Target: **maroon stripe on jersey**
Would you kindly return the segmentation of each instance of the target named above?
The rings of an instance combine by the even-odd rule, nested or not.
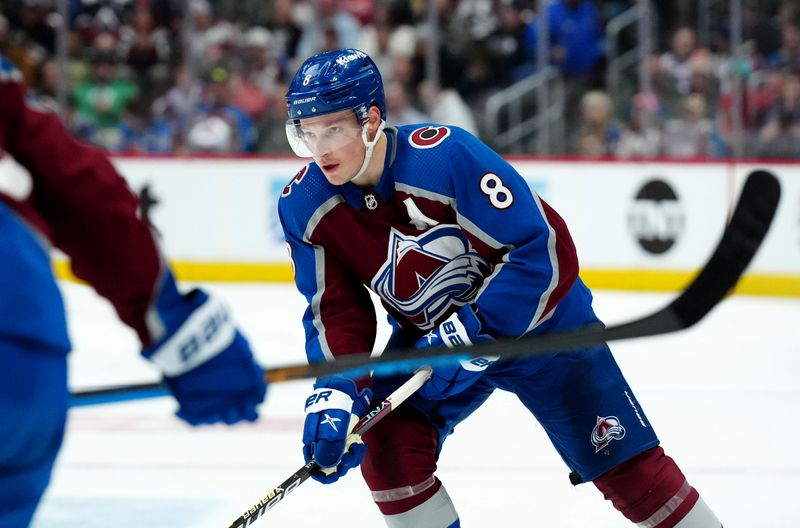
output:
[[[318,251],[316,265],[318,302],[316,315],[323,328],[317,330],[325,334],[321,344],[325,353],[337,357],[371,350],[375,341],[377,323],[373,305],[367,289],[362,286],[363,276],[368,276],[379,265],[372,255],[364,254],[364,248],[374,247],[375,242],[369,235],[382,236],[377,231],[373,233],[365,231],[363,223],[358,223],[353,215],[358,213],[344,204],[338,204],[325,214],[319,221],[310,236],[312,242],[325,249]]]
[[[575,246],[566,224],[561,216],[543,200],[539,197],[546,221],[554,231],[556,240],[555,250],[558,269],[558,282],[549,297],[542,316],[549,314],[566,295],[577,279],[579,271],[579,265]]]
[[[376,339],[377,322],[372,301],[366,288],[362,287],[354,277],[348,276],[327,252],[324,258],[324,288],[319,305],[319,316],[325,332],[325,339],[330,353],[335,357],[371,351]]]

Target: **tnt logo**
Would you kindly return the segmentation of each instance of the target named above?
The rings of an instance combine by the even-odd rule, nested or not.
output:
[[[613,440],[621,440],[625,435],[625,429],[620,423],[619,419],[614,416],[602,417],[598,416],[596,424],[592,432],[591,440],[596,449],[596,453],[603,449]]]
[[[649,253],[659,255],[665,253],[677,243],[685,230],[686,222],[686,216],[677,194],[667,182],[659,179],[655,179],[646,183],[637,194],[628,214],[628,228],[643,249]]]

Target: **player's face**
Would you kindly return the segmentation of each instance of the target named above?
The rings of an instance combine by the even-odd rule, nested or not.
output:
[[[341,185],[348,182],[357,173],[363,162],[366,148],[362,139],[363,127],[359,125],[353,111],[348,110],[314,118],[301,120],[297,137],[322,170],[326,178],[334,185]]]

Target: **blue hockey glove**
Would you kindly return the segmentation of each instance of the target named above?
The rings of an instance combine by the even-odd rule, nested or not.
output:
[[[253,421],[257,418],[256,406],[263,401],[266,391],[263,371],[255,362],[247,341],[234,325],[226,308],[220,301],[197,288],[186,295],[179,295],[170,274],[168,274],[156,304],[156,309],[165,328],[164,334],[157,342],[143,350],[142,354],[162,370],[166,384],[180,405],[176,415],[192,425],[218,423],[233,424],[242,420]]]
[[[469,359],[446,365],[434,366],[431,378],[419,389],[417,393],[428,399],[435,400],[443,399],[463,391],[475,382],[493,362],[497,360],[497,356],[488,356]],[[457,312],[453,314],[436,328],[418,340],[416,344],[416,348],[443,346],[450,348],[461,345],[469,345],[493,340],[490,336],[482,332],[482,324],[471,307],[467,305]]]
[[[358,421],[368,410],[372,392],[368,389],[363,389],[359,392],[353,380],[338,376],[319,379],[312,394],[306,399],[305,406],[306,415],[303,437],[303,452],[306,463],[313,458],[323,469],[310,475],[316,480],[325,484],[333,483],[343,476],[351,469],[359,465],[363,459],[366,448],[359,436],[349,434]]]

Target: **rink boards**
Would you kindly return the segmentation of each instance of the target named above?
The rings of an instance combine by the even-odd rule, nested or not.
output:
[[[584,279],[593,287],[635,290],[673,290],[681,288],[713,250],[746,174],[754,168],[768,168],[780,178],[784,193],[773,228],[738,291],[742,293],[800,296],[800,165],[787,163],[707,163],[582,161],[512,158],[508,159],[532,187],[565,218],[576,241]],[[302,160],[280,157],[222,158],[156,158],[122,157],[113,161],[147,206],[147,214],[160,233],[163,246],[182,278],[192,280],[241,281],[291,281],[291,271],[276,212],[277,201],[284,186],[302,166]],[[63,261],[56,266],[61,276],[69,275]]]

